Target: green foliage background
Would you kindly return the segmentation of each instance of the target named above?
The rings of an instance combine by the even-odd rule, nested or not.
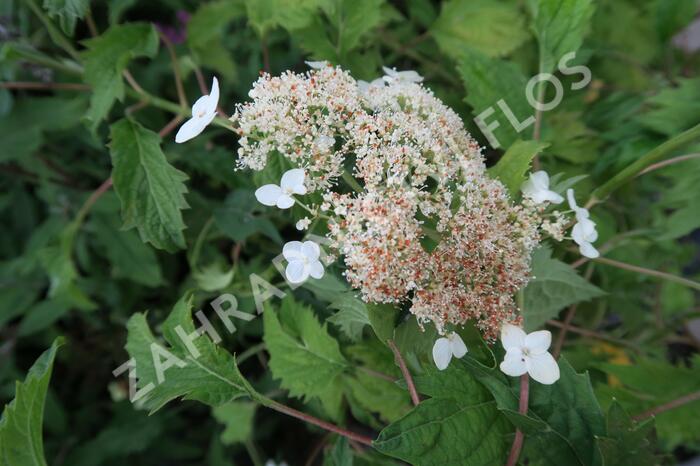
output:
[[[521,465],[647,465],[679,463],[700,453],[699,257],[700,205],[700,53],[674,44],[674,38],[699,15],[696,0],[218,0],[207,2],[176,0],[5,0],[0,3],[0,297],[0,400],[7,403],[0,421],[0,465],[263,465],[268,458],[293,465],[504,465],[516,426],[526,434]],[[533,256],[533,281],[522,295],[526,328],[551,328],[555,341],[564,320],[573,317],[560,360],[562,379],[553,386],[532,385],[529,415],[518,414],[518,383],[494,369],[502,354],[499,345],[487,346],[470,327],[462,331],[471,352],[441,373],[429,357],[435,331],[421,332],[413,318],[364,305],[342,281],[338,264],[325,277],[291,293],[271,263],[286,240],[298,239],[293,214],[261,207],[251,193],[263,183],[277,181],[285,167],[280,160],[258,173],[233,171],[237,139],[221,125],[212,125],[194,141],[176,146],[173,131],[215,74],[222,84],[221,108],[230,115],[262,71],[304,70],[308,60],[329,60],[367,81],[382,75],[381,65],[418,70],[429,88],[462,116],[468,129],[485,146],[487,141],[472,119],[502,98],[521,121],[534,113],[523,93],[528,79],[539,72],[555,72],[566,88],[563,104],[541,115],[539,141],[530,129],[518,134],[497,109],[499,149],[485,151],[492,173],[515,193],[536,154],[560,191],[575,182],[580,204],[592,192],[600,202],[592,210],[606,262],[580,262],[578,252],[561,244],[548,244]],[[149,344],[156,341],[185,362],[189,354],[174,332],[177,325],[193,332],[192,312],[201,309],[212,317],[210,301],[225,292],[236,296],[241,311],[254,313],[251,272],[287,291],[287,298],[269,300],[262,318],[237,321],[234,335],[217,326],[224,340],[217,345],[205,335],[197,339],[198,363],[168,369],[167,381],[134,406],[128,400],[128,378],[111,373],[132,356],[137,362],[140,388],[158,379]],[[377,440],[369,449],[279,413],[282,404]],[[557,61],[572,50],[591,69],[593,81],[583,90],[569,90],[579,77],[556,72]],[[414,408],[386,339],[392,339],[405,358],[424,400]],[[647,411],[691,395],[684,405],[649,418]],[[681,156],[678,162],[635,178],[650,163]],[[182,82],[187,101],[181,102],[177,82]],[[620,269],[620,261],[644,270]]]

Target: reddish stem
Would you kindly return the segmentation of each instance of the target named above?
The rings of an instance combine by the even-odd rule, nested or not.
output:
[[[520,383],[519,414],[526,415],[528,410],[529,392],[529,378],[527,373],[521,376]],[[517,428],[515,436],[507,462],[505,466],[515,466],[520,455],[524,440],[524,434]]]
[[[640,421],[645,419],[662,413],[676,408],[695,401],[700,400],[700,392],[695,392],[659,406],[639,414],[632,418],[636,421]]]
[[[321,428],[335,433],[368,446],[372,446],[372,439],[370,438],[342,428],[312,416],[304,413],[282,404],[272,400],[264,405],[279,412],[301,420],[317,426]]]
[[[400,352],[393,341],[394,340],[388,340],[388,346],[392,351],[394,355],[396,361],[399,366],[407,385],[408,390],[412,401],[416,407],[420,402],[420,398],[415,387],[412,377]]]

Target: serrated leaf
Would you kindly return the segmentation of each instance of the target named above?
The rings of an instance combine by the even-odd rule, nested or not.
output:
[[[469,373],[449,367],[445,372],[434,371],[416,380],[418,390],[433,397],[423,401],[405,416],[382,430],[373,444],[380,452],[403,460],[417,466],[458,465],[462,466],[494,464],[504,463],[508,445],[505,435],[512,429],[497,408],[495,400],[476,381]]]
[[[218,263],[214,263],[199,269],[193,271],[193,277],[201,289],[205,291],[215,291],[224,289],[230,284],[234,276],[234,268],[229,268]]]
[[[291,298],[287,298],[282,301],[278,313],[268,308],[264,313],[264,340],[270,355],[270,368],[274,377],[281,380],[281,384],[292,396],[309,398],[321,396],[326,390],[326,386],[346,369],[348,363],[341,353],[337,341],[328,334],[326,326],[320,324],[310,309],[297,303]]]
[[[63,32],[69,36],[73,36],[76,24],[76,22],[84,17],[89,7],[89,0],[44,0],[43,6],[47,11],[50,18],[57,18]]]
[[[122,74],[131,59],[138,57],[154,57],[157,51],[159,42],[158,36],[152,25],[148,24],[131,23],[131,24],[112,26],[100,36],[84,41],[88,50],[84,52],[85,64],[84,80],[92,87],[90,107],[85,117],[93,131],[107,115],[116,99],[123,100],[125,89]]]
[[[528,120],[533,117],[534,111],[525,98],[526,80],[525,76],[519,67],[513,63],[489,57],[476,51],[465,49],[459,64],[458,69],[467,91],[466,102],[472,107],[475,118],[482,114],[483,126],[498,126],[492,131],[496,141],[489,141],[493,148],[504,147],[510,147],[521,135],[509,120],[498,102],[502,100],[519,124],[525,125]],[[528,128],[522,131],[530,131]]]
[[[491,0],[451,0],[442,4],[440,15],[430,28],[433,36],[444,53],[456,59],[461,57],[465,48],[471,48],[490,56],[500,56],[509,54],[530,37],[525,27],[524,18],[515,3],[499,2]]]
[[[243,377],[239,371],[234,357],[211,340],[207,334],[202,334],[192,341],[199,354],[198,358],[190,353],[185,343],[175,331],[180,326],[187,336],[195,333],[195,327],[192,317],[192,296],[186,295],[176,303],[171,313],[162,326],[165,343],[156,340],[146,320],[146,315],[141,313],[134,314],[127,323],[128,332],[126,350],[135,361],[139,388],[152,387],[139,401],[152,412],[156,411],[172,400],[179,398],[190,400],[196,400],[211,406],[217,406],[244,396],[255,398],[257,394]],[[176,357],[182,364],[182,368],[174,364],[162,372],[162,381],[158,380],[157,369],[165,366]]]
[[[648,109],[645,113],[638,117],[638,121],[645,127],[670,137],[682,132],[700,122],[700,78],[693,79],[680,79],[677,86],[662,89],[659,93],[647,99],[646,104]]]
[[[560,58],[568,53],[577,52],[581,45],[585,35],[590,27],[590,21],[595,8],[591,0],[529,0],[528,4],[532,17],[532,28],[538,40],[540,55],[540,72],[550,73],[554,71]]]
[[[221,435],[221,442],[227,445],[244,442],[250,438],[253,428],[253,420],[257,405],[251,402],[234,401],[212,408],[212,414],[216,420],[225,425],[225,429]]]
[[[524,307],[523,314],[526,330],[531,331],[541,327],[547,320],[556,316],[560,310],[567,306],[601,296],[605,293],[577,274],[575,270],[568,265],[551,257],[551,250],[546,247],[541,247],[533,252],[531,267],[532,278],[524,290]]]
[[[660,463],[655,455],[654,426],[654,419],[648,419],[636,424],[617,402],[613,402],[608,410],[607,419],[607,431],[606,436],[597,438],[597,446],[601,453],[604,466],[654,466]]]
[[[113,167],[112,176],[115,190],[121,202],[123,225],[124,229],[137,228],[142,240],[150,243],[157,248],[171,252],[186,247],[182,231],[185,227],[180,210],[189,207],[183,195],[188,191],[184,183],[188,176],[168,163],[160,147],[160,136],[130,119],[123,119],[110,126],[110,151]]]
[[[108,215],[97,215],[92,217],[91,224],[95,230],[96,242],[101,245],[112,266],[111,270],[112,276],[133,281],[151,287],[155,287],[164,283],[160,265],[156,255],[150,247],[142,242],[136,233],[132,231],[119,231],[119,223],[116,217]]]
[[[230,193],[226,198],[223,204],[214,211],[214,218],[217,225],[222,232],[235,241],[240,242],[257,233],[263,233],[275,242],[282,243],[282,238],[277,229],[268,216],[264,214],[261,205],[256,199],[252,190],[240,189]]]
[[[615,397],[630,414],[637,415],[682,397],[700,390],[700,379],[699,375],[700,359],[696,354],[691,360],[691,367],[675,366],[664,360],[644,358],[637,358],[634,365],[600,364],[596,366],[608,374],[615,377],[618,382],[617,386],[600,386],[595,389],[600,396]],[[660,440],[671,449],[683,444],[694,441],[700,428],[700,400],[696,400],[676,409],[670,409],[655,416],[656,429]]]
[[[342,332],[352,340],[357,341],[361,338],[363,330],[366,325],[370,325],[370,321],[368,316],[367,305],[351,291],[347,291],[339,294],[329,305],[329,307],[338,311],[327,319],[327,320],[335,325],[339,326]]]
[[[387,340],[393,339],[399,311],[397,307],[391,304],[367,304],[367,313],[370,324],[377,337],[381,342],[386,344]]]
[[[530,168],[532,159],[541,151],[549,145],[538,141],[526,141],[518,140],[511,145],[496,165],[489,169],[489,174],[502,182],[510,192],[511,196],[515,196],[520,192],[520,188],[526,178],[526,174]]]
[[[542,385],[530,379],[529,407],[527,417],[518,413],[519,385],[518,379],[507,377],[496,368],[485,366],[468,355],[455,364],[456,368],[464,368],[470,371],[493,395],[498,405],[511,422],[524,431],[526,437],[523,455],[520,461],[546,465],[577,464],[585,466],[600,464],[600,456],[595,447],[595,437],[603,434],[605,429],[603,414],[593,391],[588,374],[577,374],[567,361],[562,357],[558,360],[561,376],[557,382],[551,385]]]
[[[46,466],[44,455],[42,429],[45,401],[57,350],[63,343],[62,339],[58,337],[53,343],[50,349],[46,350],[36,361],[30,369],[24,382],[16,382],[15,399],[5,406],[0,423],[0,466]]]

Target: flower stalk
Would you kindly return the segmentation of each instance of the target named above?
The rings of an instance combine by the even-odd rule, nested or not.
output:
[[[527,372],[521,376],[520,381],[519,413],[524,416],[527,415],[529,398],[529,378]],[[515,437],[509,455],[506,466],[515,466],[520,455],[524,440],[524,435],[520,429],[516,429]]]

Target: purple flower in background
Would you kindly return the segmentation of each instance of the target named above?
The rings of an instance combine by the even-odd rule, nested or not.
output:
[[[168,25],[160,23],[155,23],[156,27],[168,40],[174,44],[180,44],[186,41],[187,33],[187,24],[191,18],[191,14],[184,10],[177,10],[176,17],[177,25]]]

